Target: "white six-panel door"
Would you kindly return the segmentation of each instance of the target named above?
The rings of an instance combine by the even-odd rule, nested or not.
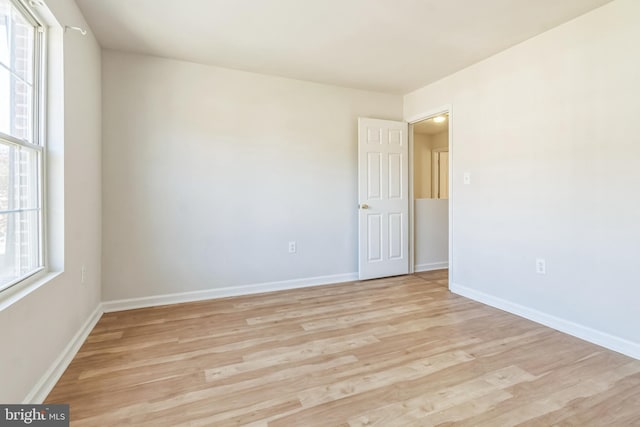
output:
[[[408,221],[409,205],[408,182],[408,123],[366,118],[358,118],[358,148],[359,234],[359,279],[367,279],[405,274],[409,272],[409,256]]]

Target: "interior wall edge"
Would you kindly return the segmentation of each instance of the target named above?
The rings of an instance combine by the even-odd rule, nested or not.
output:
[[[444,269],[448,269],[449,267],[449,262],[447,261],[442,261],[438,262],[433,262],[420,264],[416,264],[414,267],[414,271],[417,272],[422,272],[438,270]]]
[[[195,291],[150,296],[135,298],[106,301],[102,302],[103,312],[112,312],[163,305],[191,302],[213,299],[247,295],[287,290],[349,282],[358,280],[358,272],[351,273],[303,278],[280,281],[251,284],[239,286],[232,286]]]
[[[102,303],[99,303],[67,345],[23,400],[22,404],[42,404],[51,391],[74,358],[77,353],[103,314]]]

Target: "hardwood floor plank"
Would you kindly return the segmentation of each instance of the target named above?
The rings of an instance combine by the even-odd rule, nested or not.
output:
[[[213,381],[230,377],[239,374],[271,366],[276,366],[313,358],[319,356],[325,356],[344,352],[344,351],[374,343],[379,342],[373,335],[364,335],[314,341],[293,347],[288,347],[278,348],[274,351],[255,353],[246,356],[244,361],[234,364],[205,370],[205,375],[208,381]]]
[[[424,420],[431,415],[483,397],[487,395],[492,395],[492,401],[496,400],[501,401],[513,396],[502,390],[518,383],[535,379],[532,375],[515,366],[510,366],[452,386],[405,401],[384,406],[368,413],[349,420],[349,425],[353,427],[374,426],[401,426],[410,425],[415,423],[428,424],[430,420]]]
[[[640,426],[640,362],[515,316],[450,293],[447,288],[447,270],[391,278],[110,313],[104,314],[45,402],[70,404],[72,426],[138,425],[145,426],[249,426],[253,427],[328,426],[536,426]]]
[[[460,350],[448,353],[444,353],[425,359],[418,360],[407,364],[365,375],[352,376],[345,380],[334,383],[327,387],[319,387],[305,390],[297,395],[303,407],[312,407],[324,403],[340,399],[370,390],[389,386],[396,383],[427,376],[453,365],[470,361],[472,357]]]

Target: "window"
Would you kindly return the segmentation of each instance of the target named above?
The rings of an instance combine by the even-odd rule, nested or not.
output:
[[[0,290],[5,289],[44,268],[43,239],[43,160],[44,153],[42,111],[43,101],[43,45],[44,29],[30,12],[17,0],[0,0]]]

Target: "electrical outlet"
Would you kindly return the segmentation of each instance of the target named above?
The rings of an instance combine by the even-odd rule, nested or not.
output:
[[[86,282],[86,267],[83,265],[81,269],[81,282],[84,283]]]
[[[537,259],[536,260],[536,267],[535,265],[536,273],[538,274],[542,274],[542,275],[546,274],[546,263],[545,259],[539,258]]]
[[[297,249],[297,246],[295,241],[290,241],[288,244],[288,252],[291,254],[296,253]]]

